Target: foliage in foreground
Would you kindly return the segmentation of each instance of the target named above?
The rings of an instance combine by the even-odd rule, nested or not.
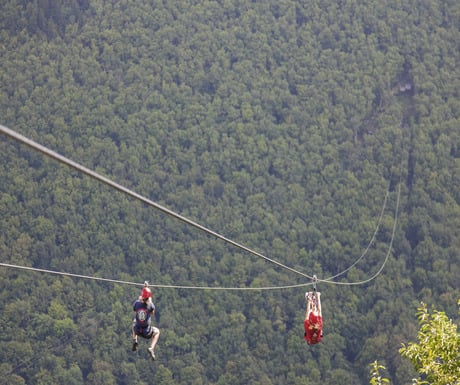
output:
[[[370,372],[371,376],[370,383],[372,385],[381,385],[390,383],[389,379],[383,377],[380,373],[380,371],[385,369],[385,366],[378,364],[377,360],[370,364],[371,368]]]
[[[435,310],[430,314],[426,306],[423,302],[417,314],[421,325],[417,337],[419,343],[409,343],[400,349],[400,353],[411,360],[420,377],[416,380],[415,384],[422,384],[427,383],[441,385],[454,385],[459,383],[460,379],[460,335],[457,330],[457,326],[448,318],[444,312]]]
[[[426,304],[422,303],[417,314],[420,321],[420,328],[417,335],[418,343],[411,342],[405,345],[399,350],[402,356],[410,359],[420,377],[413,380],[416,385],[426,384],[441,385],[454,385],[459,384],[460,378],[460,335],[457,330],[457,325],[450,320],[444,312],[434,310],[431,314],[428,312]],[[385,369],[384,365],[380,365],[375,360],[371,365],[371,376],[370,385],[381,385],[390,381],[386,378],[382,378],[380,370]],[[458,303],[460,306],[460,299]]]

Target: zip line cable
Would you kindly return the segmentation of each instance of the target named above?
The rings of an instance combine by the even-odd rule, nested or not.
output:
[[[359,285],[367,283],[378,277],[383,270],[391,254],[392,247],[395,236],[396,229],[397,225],[397,220],[399,209],[400,199],[401,183],[399,183],[398,188],[397,200],[392,231],[392,233],[389,245],[384,261],[378,271],[374,275],[369,278],[365,280],[358,281],[352,282],[342,282],[332,281],[327,279],[325,280],[321,280],[321,282],[332,283],[338,285]]]
[[[359,261],[362,258],[369,248],[363,253],[364,254],[348,268],[341,272],[331,277],[321,280],[321,282],[333,283],[339,285],[358,285],[367,283],[371,281],[377,277],[382,271],[388,260],[391,253],[392,247],[394,241],[398,219],[399,214],[400,200],[402,180],[403,158],[403,152],[401,152],[401,158],[399,168],[399,179],[395,210],[394,214],[394,218],[391,238],[390,241],[387,253],[385,257],[384,261],[379,269],[374,275],[369,278],[365,280],[352,282],[343,282],[331,281],[346,272],[356,265]],[[390,177],[389,187],[385,198],[385,202],[386,201],[391,184],[391,175]],[[379,218],[378,227],[383,217],[383,209]],[[373,238],[376,236],[377,230],[374,234]]]
[[[98,277],[70,273],[24,266],[5,263],[0,263],[0,266],[16,269],[37,272],[45,273],[76,278],[120,284],[135,286],[144,286],[144,283],[139,283],[121,280],[110,279]],[[295,288],[308,286],[313,283],[308,283],[293,285],[262,287],[218,287],[196,286],[167,285],[161,284],[155,284],[149,283],[149,287],[173,289],[182,289],[213,290],[253,291],[272,290]]]
[[[153,284],[149,283],[150,287],[173,289],[204,290],[217,291],[221,290],[236,291],[261,291],[287,289],[305,287],[315,284],[311,282],[309,283],[291,285],[260,287],[217,287],[195,286]],[[63,276],[120,284],[123,284],[135,286],[144,286],[144,284],[128,281],[111,279],[57,271],[11,264],[0,262],[0,266],[8,268],[45,273]],[[323,280],[317,278],[317,282],[342,285],[354,285],[366,283],[378,276],[383,269],[389,257],[392,244],[395,232],[396,225],[396,221],[393,227],[393,233],[388,252],[384,262],[377,273],[369,279],[361,282],[347,282],[349,283],[331,281],[334,279],[350,270],[353,267],[363,258],[369,249],[378,231],[384,210],[383,207],[379,220],[376,231],[364,253],[350,266],[342,272]],[[385,197],[384,207],[385,207],[388,195],[388,191]],[[398,194],[398,207],[399,205],[399,189]],[[396,219],[397,213],[395,215],[395,221]]]
[[[350,270],[360,262],[368,252],[371,246],[374,242],[377,234],[379,230],[384,214],[387,200],[388,199],[389,191],[387,191],[385,197],[384,201],[377,225],[372,237],[366,248],[358,259],[354,262],[347,268],[333,276],[327,278],[322,280],[323,282],[327,281],[331,281],[336,278],[344,274]]]
[[[230,239],[199,224],[165,207],[160,205],[125,187],[59,154],[0,124],[0,131],[4,134],[38,151],[47,156],[52,158],[73,168],[130,196],[173,217],[209,234],[247,252],[290,271],[309,279],[312,279],[312,277],[285,265]]]
[[[234,241],[160,205],[89,169],[45,147],[0,124],[0,132],[46,155],[118,190],[144,203],[180,220],[213,236],[274,264],[311,280],[314,278],[279,262]],[[382,265],[378,271],[370,278],[366,280],[355,282],[337,282],[332,280],[352,269],[366,254],[374,241],[382,220],[386,205],[389,191],[386,193],[383,205],[376,229],[367,247],[359,258],[345,270],[331,277],[324,279],[319,279],[315,278],[316,282],[322,282],[331,284],[348,285],[357,285],[366,283],[376,278],[382,271],[390,255],[395,233],[400,199],[401,181],[400,181],[397,198],[397,206],[395,212],[393,230],[388,252]],[[273,290],[304,287],[314,284],[310,282],[301,284],[293,285],[261,287],[215,287],[150,284],[150,286],[160,288],[185,289],[214,290]],[[45,273],[78,278],[88,279],[107,282],[139,286],[144,285],[139,283],[63,272],[4,263],[0,263],[0,266],[11,268]]]

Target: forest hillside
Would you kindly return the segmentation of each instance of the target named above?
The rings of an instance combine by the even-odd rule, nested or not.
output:
[[[369,384],[369,365],[376,360],[385,365],[393,385],[411,384],[415,369],[397,350],[417,335],[416,310],[421,301],[444,312],[458,323],[457,301],[460,296],[460,7],[458,0],[312,0],[216,1],[98,0],[3,0],[0,4],[0,124],[7,127],[162,206],[256,252],[250,252],[203,231],[50,158],[2,134],[0,142],[0,384],[312,385]],[[155,325],[162,330],[153,363],[142,340],[138,352],[131,352],[132,305],[145,279],[151,281],[156,308]],[[319,277],[324,319],[324,337],[322,343],[308,347],[303,340],[304,296],[315,273]],[[90,279],[11,268],[7,264],[81,275]]]

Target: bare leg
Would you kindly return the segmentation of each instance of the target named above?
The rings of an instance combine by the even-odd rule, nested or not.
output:
[[[311,302],[311,294],[310,292],[307,300],[306,312],[305,315],[305,320],[308,319],[310,313],[312,309],[311,308],[312,303]]]
[[[316,293],[317,297],[317,302],[318,312],[319,316],[323,317],[322,316],[321,303],[320,298],[320,294],[322,293],[318,292]]]
[[[134,330],[134,325],[133,323],[132,330],[132,338],[133,340],[132,351],[136,351],[137,349],[138,342],[137,340],[137,336]]]
[[[318,313],[322,320],[322,312],[321,305],[320,294],[322,293],[318,292],[317,293],[317,299]],[[321,338],[323,335],[323,329],[321,326]]]
[[[151,350],[155,350],[154,349],[156,345],[160,335],[160,331],[157,332],[157,333],[152,336],[152,338],[150,348]]]
[[[149,348],[148,349],[150,355],[153,361],[154,360],[156,359],[154,351],[154,349],[157,343],[160,333],[159,329],[155,328],[154,333],[152,336],[151,344]]]
[[[137,343],[137,336],[134,330],[134,321],[133,323],[131,331],[132,329],[132,337],[133,341],[136,341]]]

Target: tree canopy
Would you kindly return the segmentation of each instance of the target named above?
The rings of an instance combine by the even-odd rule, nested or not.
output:
[[[397,353],[400,346],[417,337],[418,324],[414,313],[420,302],[434,304],[458,324],[456,302],[460,295],[460,119],[460,2],[453,0],[397,0],[380,1],[292,0],[175,2],[111,0],[5,0],[0,3],[0,123],[154,201],[287,266],[322,279],[347,271],[336,280],[343,285],[321,283],[324,319],[324,342],[310,349],[303,341],[304,287],[262,291],[215,291],[162,288],[153,290],[157,311],[155,323],[162,331],[157,351],[158,361],[152,364],[141,347],[137,354],[130,351],[131,304],[139,290],[131,286],[0,268],[0,383],[17,384],[245,384],[368,384],[369,362],[382,361],[393,385],[406,384],[415,376],[413,367]],[[148,281],[163,285],[247,288],[309,284],[304,278],[214,238],[3,136],[0,141],[0,262],[132,282]],[[401,191],[395,235],[392,239],[399,187]],[[376,275],[375,279],[363,285],[347,285]],[[388,254],[388,260],[380,274],[376,274]]]

